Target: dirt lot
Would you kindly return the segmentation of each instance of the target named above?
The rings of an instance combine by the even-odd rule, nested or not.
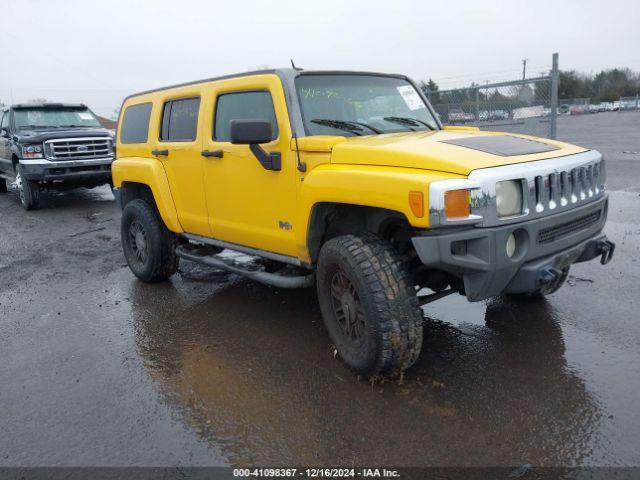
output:
[[[423,355],[402,383],[371,384],[357,379],[331,353],[313,291],[277,290],[185,263],[170,283],[149,286],[136,281],[126,266],[119,243],[119,213],[108,189],[82,190],[45,198],[42,210],[24,212],[14,192],[0,198],[0,466],[71,465],[222,465],[226,464],[363,465],[640,465],[640,417],[636,400],[640,386],[640,263],[640,113],[603,113],[559,120],[560,138],[600,150],[606,155],[612,203],[606,232],[618,244],[617,257],[605,268],[596,261],[574,267],[566,287],[545,301],[521,302],[500,298],[472,305],[458,295],[427,306]]]

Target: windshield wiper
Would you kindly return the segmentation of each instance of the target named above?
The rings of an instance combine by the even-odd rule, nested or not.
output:
[[[31,124],[27,125],[19,125],[18,128],[21,129],[32,129],[51,128],[59,128],[59,126],[53,125],[38,125]]]
[[[384,120],[391,122],[397,123],[401,124],[405,126],[421,126],[421,125],[425,126],[431,130],[436,130],[433,126],[428,123],[418,119],[407,117],[400,117],[392,116],[390,117],[384,117]]]
[[[311,122],[317,124],[334,128],[353,132],[357,135],[361,135],[362,130],[361,126],[367,128],[377,134],[383,133],[382,131],[365,123],[354,121],[348,121],[328,119],[312,119]]]
[[[61,128],[80,128],[82,127],[87,128],[91,128],[95,126],[84,125],[70,124],[68,125],[60,125]]]

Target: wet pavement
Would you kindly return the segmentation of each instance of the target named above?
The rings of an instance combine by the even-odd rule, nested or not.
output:
[[[574,266],[566,286],[543,302],[500,298],[473,304],[456,295],[425,307],[425,342],[420,359],[402,381],[370,382],[357,378],[333,356],[313,290],[278,290],[183,262],[180,273],[168,283],[149,285],[136,281],[126,266],[119,243],[119,213],[108,189],[80,190],[44,198],[42,210],[24,212],[14,192],[0,198],[0,466],[244,465],[249,464],[281,465],[510,466],[640,465],[640,417],[636,398],[640,389],[640,213],[640,152],[640,136],[640,114],[611,113],[559,120],[560,137],[604,151],[612,192],[607,234],[619,245],[613,262],[604,268],[597,261]]]

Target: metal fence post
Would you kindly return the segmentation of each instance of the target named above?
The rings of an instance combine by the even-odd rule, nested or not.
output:
[[[551,139],[557,139],[557,120],[558,98],[559,76],[559,57],[558,53],[553,53],[551,79],[551,83],[550,128],[549,134]]]

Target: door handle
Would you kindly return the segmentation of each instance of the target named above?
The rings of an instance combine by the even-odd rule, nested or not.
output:
[[[159,150],[156,149],[151,151],[152,155],[157,156],[168,156],[169,152],[169,149]]]
[[[218,150],[212,151],[205,150],[200,153],[204,157],[208,157],[223,158],[223,156],[224,152],[222,150]]]

